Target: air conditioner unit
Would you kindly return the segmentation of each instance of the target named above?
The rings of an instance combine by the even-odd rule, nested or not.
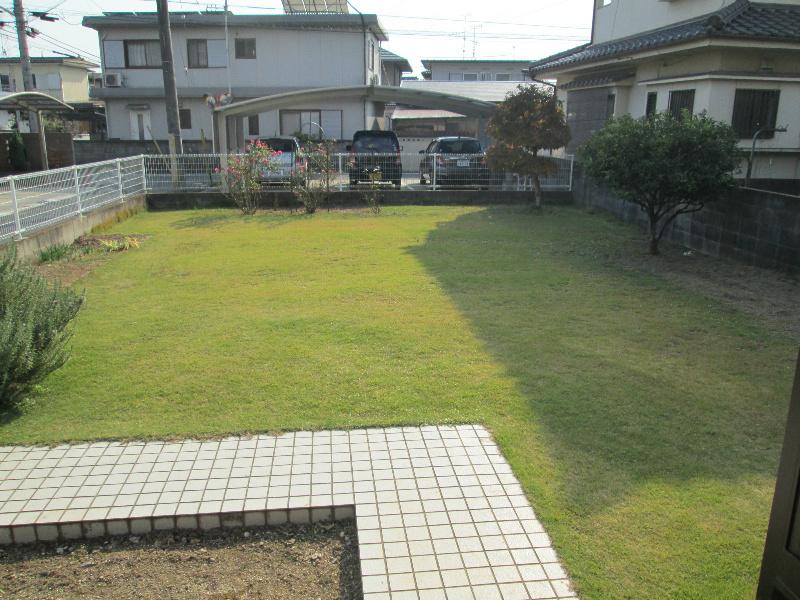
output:
[[[105,73],[103,80],[105,87],[122,87],[122,75],[119,73]]]

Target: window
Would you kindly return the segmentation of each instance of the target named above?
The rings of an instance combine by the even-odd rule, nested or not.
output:
[[[497,81],[511,81],[511,75],[508,73],[500,73],[496,74],[495,79]]]
[[[481,73],[480,74],[480,80],[483,81],[492,81],[492,74],[487,72],[483,72]]]
[[[613,117],[615,113],[616,99],[616,94],[610,94],[607,96],[606,113],[606,119],[609,119]]]
[[[157,40],[129,40],[125,42],[125,63],[127,68],[155,68],[161,66],[161,59],[160,42]]]
[[[681,115],[684,110],[688,111],[690,113],[694,113],[695,89],[689,90],[676,90],[670,92],[669,101],[669,110],[672,115],[678,117]]]
[[[463,76],[463,81],[478,81],[478,74],[476,73],[464,73]]]
[[[208,68],[208,52],[207,41],[204,39],[188,39],[187,44],[188,68]]]
[[[235,41],[235,55],[236,59],[256,59],[256,42],[255,38],[237,38]]]
[[[752,139],[755,134],[763,127],[775,129],[776,124],[780,93],[780,90],[766,90],[740,89],[735,91],[732,125],[740,138]],[[768,130],[761,134],[759,139],[770,139],[774,137],[774,131]]]
[[[375,47],[374,42],[370,40],[369,45],[369,69],[374,71],[375,67]]]
[[[280,115],[281,135],[289,135],[304,134],[321,139],[320,124],[321,126],[321,111],[317,110],[281,110]]]
[[[9,75],[0,75],[0,89],[5,92],[11,92],[11,83]]]
[[[191,111],[190,109],[185,109],[181,108],[183,109],[179,109],[179,115],[180,129],[187,130],[192,128]]]
[[[250,115],[248,118],[248,127],[249,135],[253,136],[259,134],[259,115]]]
[[[658,95],[657,92],[651,92],[647,94],[646,109],[645,113],[648,117],[656,114],[657,106],[657,99]]]
[[[448,77],[450,81],[463,81],[464,79],[464,74],[459,72],[457,73],[450,72]]]
[[[32,83],[33,89],[38,89],[37,80],[36,74],[31,74]]]

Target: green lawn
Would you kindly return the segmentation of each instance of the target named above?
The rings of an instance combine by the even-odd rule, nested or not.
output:
[[[483,422],[494,432],[585,598],[753,598],[793,373],[795,345],[746,316],[654,276],[618,268],[602,258],[608,249],[636,234],[630,227],[573,209],[549,209],[540,215],[523,208],[387,208],[377,217],[367,213],[269,214],[246,218],[228,210],[140,214],[114,227],[114,231],[148,234],[142,248],[112,256],[85,279],[86,304],[77,325],[72,359],[18,415],[7,415],[0,428],[0,443],[26,443],[84,439],[209,435],[233,432],[424,423]]]

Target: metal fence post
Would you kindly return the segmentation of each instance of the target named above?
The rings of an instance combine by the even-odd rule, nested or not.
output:
[[[117,175],[118,183],[118,187],[120,199],[122,202],[124,199],[124,194],[122,174],[121,163],[121,159],[117,158],[116,161]]]
[[[142,181],[142,192],[145,193],[147,192],[147,188],[146,165],[146,157],[143,153],[140,157],[141,161]]]
[[[569,191],[572,191],[573,187],[574,168],[575,158],[574,154],[571,158],[570,164],[569,183]]]
[[[432,158],[433,167],[432,170],[432,189],[436,191],[437,181],[437,169],[438,155],[434,154]]]
[[[16,177],[12,176],[9,179],[9,184],[12,202],[12,208],[14,217],[16,233],[16,239],[22,239],[22,233],[21,218],[20,220],[15,180],[16,182]]]
[[[77,212],[80,216],[83,212],[81,198],[79,181],[78,172],[78,168],[75,164],[73,167],[73,171],[74,189],[76,198],[77,208]]]

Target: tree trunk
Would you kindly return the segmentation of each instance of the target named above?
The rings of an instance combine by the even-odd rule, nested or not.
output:
[[[650,234],[649,253],[654,256],[659,255],[659,237],[657,229],[657,222],[654,216],[652,214],[650,217]]]
[[[542,208],[543,199],[541,186],[540,181],[538,174],[534,174],[532,177],[535,199],[535,208],[538,209]]]

